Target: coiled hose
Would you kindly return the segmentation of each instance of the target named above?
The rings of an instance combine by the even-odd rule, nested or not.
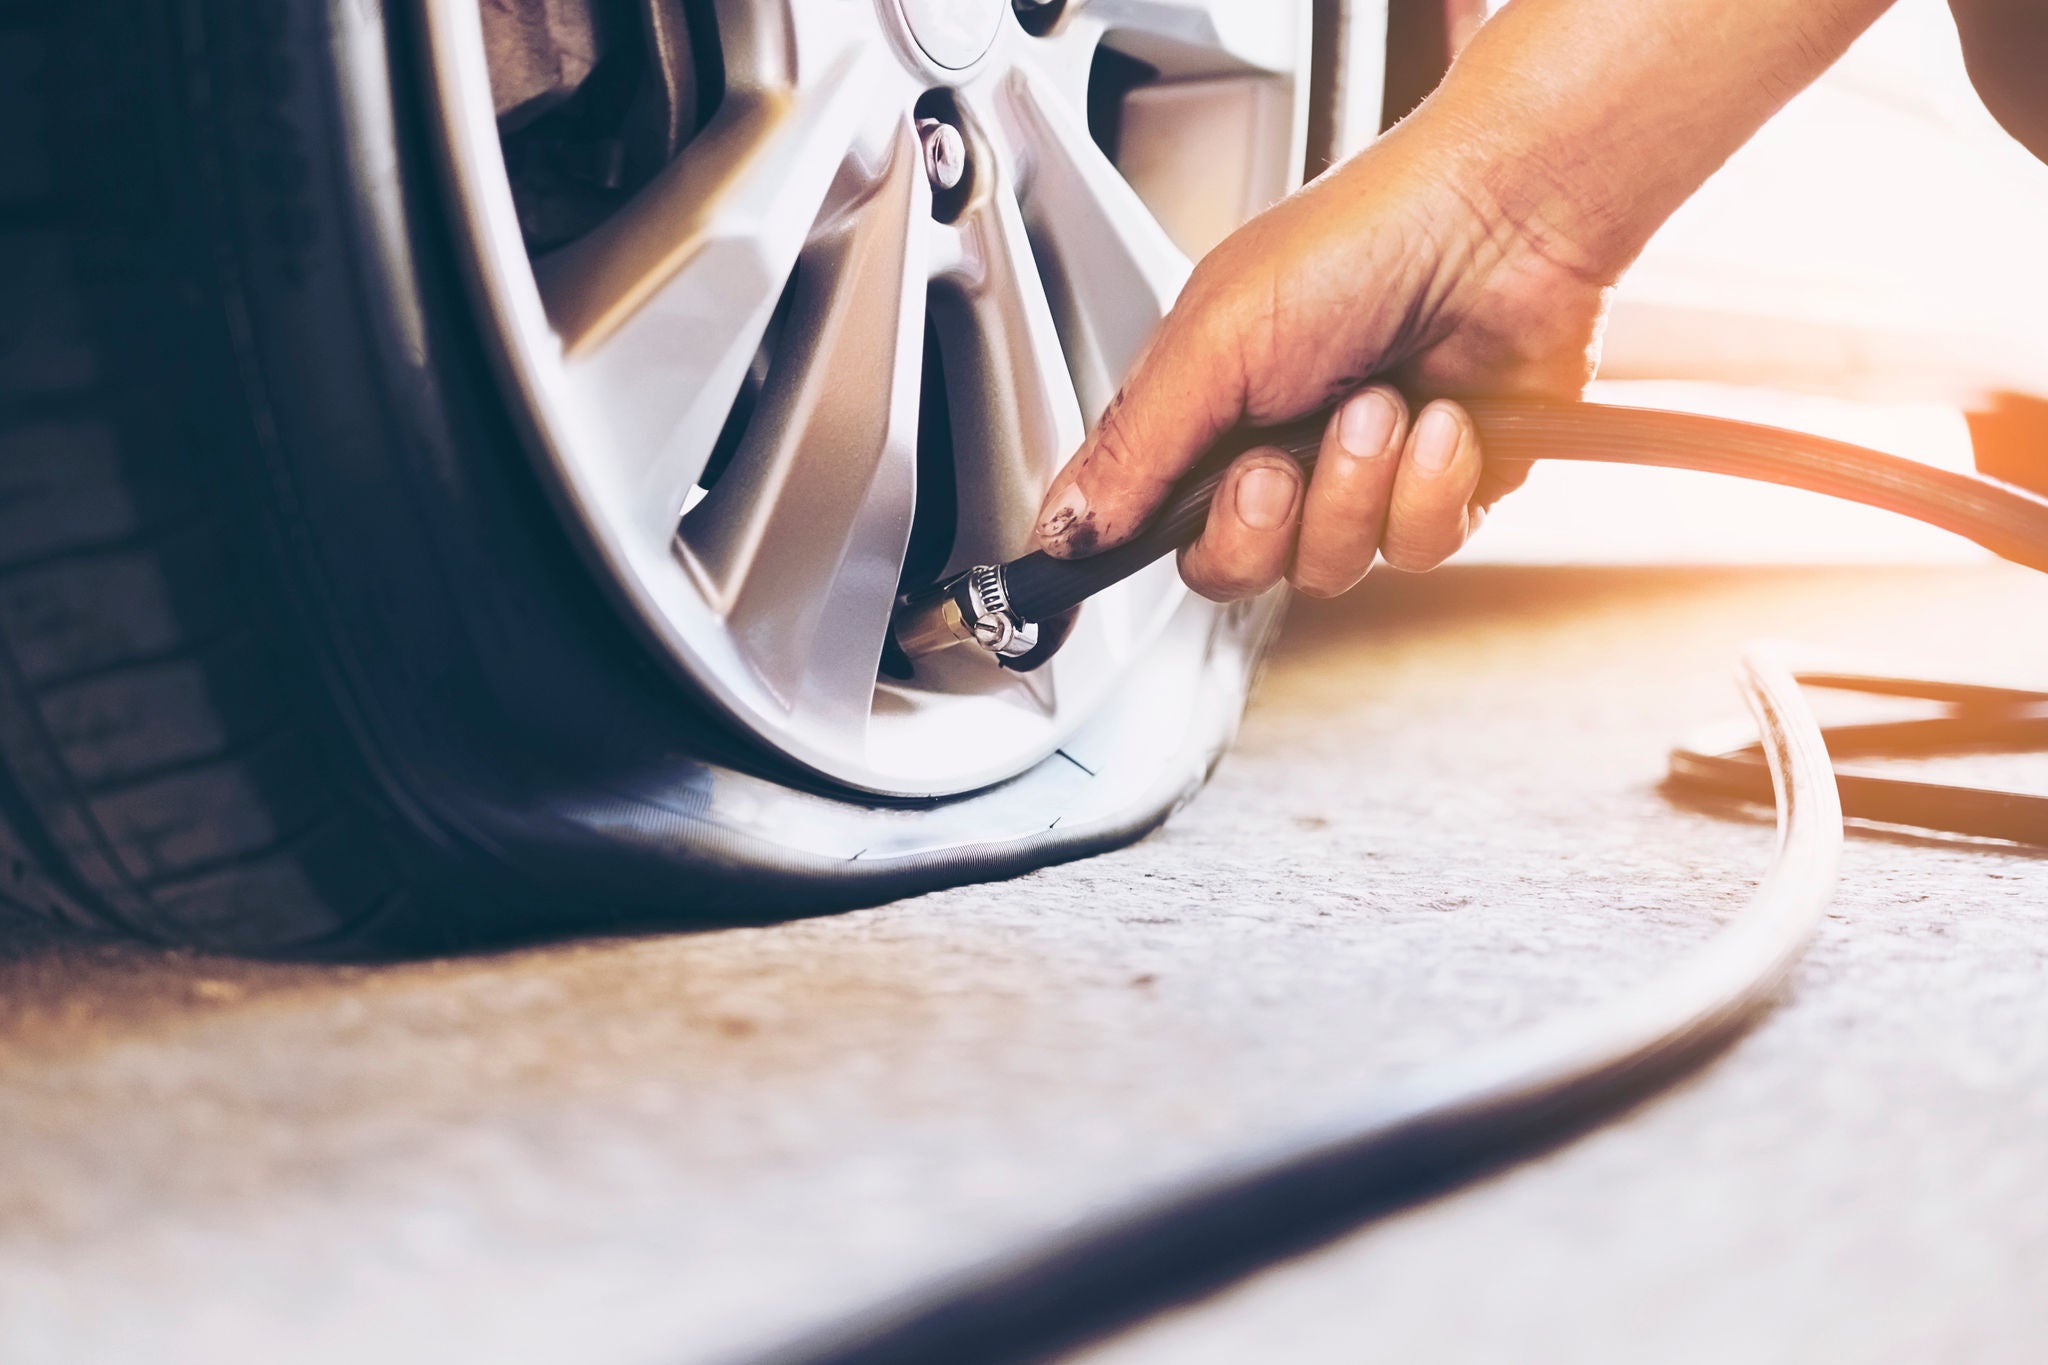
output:
[[[912,1365],[1041,1359],[1173,1302],[1196,1296],[1270,1261],[1566,1140],[1700,1066],[1765,1014],[1807,944],[1833,891],[1843,816],[1828,750],[1790,674],[1766,657],[1745,659],[1740,679],[1762,737],[1753,748],[1767,770],[1779,818],[1777,859],[1752,903],[1710,942],[1667,973],[1591,1010],[1512,1036],[1298,1134],[1152,1192],[1041,1242],[1016,1249],[770,1354],[792,1365]],[[1960,534],[2015,562],[2048,572],[2048,501],[2018,489],[1814,436],[1689,414],[1566,403],[1490,400],[1469,403],[1488,460],[1569,459],[1699,470],[1800,487],[1903,514]],[[1312,467],[1324,419],[1240,436],[1186,482],[1136,540],[1087,560],[1059,561],[1036,553],[1003,566],[1010,608],[1027,622],[1052,618],[1198,535],[1226,459],[1252,445],[1277,445]],[[1732,791],[1741,791],[1746,768],[1730,760],[1684,754]]]

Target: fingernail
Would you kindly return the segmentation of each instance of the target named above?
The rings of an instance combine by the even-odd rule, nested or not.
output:
[[[1455,456],[1462,434],[1459,420],[1446,408],[1434,405],[1423,413],[1415,428],[1412,463],[1425,473],[1434,474],[1443,472],[1450,466]]]
[[[1370,389],[1347,400],[1339,412],[1337,428],[1338,443],[1348,455],[1359,458],[1376,458],[1385,452],[1399,418],[1399,409],[1390,396],[1380,389]]]
[[[1037,525],[1037,533],[1041,539],[1048,542],[1057,541],[1064,537],[1085,514],[1088,506],[1087,500],[1077,484],[1070,484],[1060,497],[1045,509]]]
[[[1295,498],[1295,480],[1286,472],[1273,466],[1254,466],[1238,478],[1235,498],[1236,508],[1243,522],[1254,529],[1273,529],[1282,525],[1291,513]]]

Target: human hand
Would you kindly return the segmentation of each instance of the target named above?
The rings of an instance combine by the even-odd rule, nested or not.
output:
[[[1370,149],[1244,226],[1204,258],[1096,427],[1048,491],[1037,527],[1043,544],[1056,557],[1078,557],[1118,544],[1140,528],[1175,482],[1217,437],[1233,426],[1279,423],[1336,403],[1312,479],[1279,449],[1254,449],[1237,458],[1224,475],[1202,536],[1181,555],[1182,576],[1195,591],[1221,601],[1262,592],[1284,577],[1306,594],[1330,597],[1356,584],[1379,556],[1398,570],[1431,569],[1463,545],[1493,500],[1520,482],[1526,469],[1487,464],[1459,396],[1483,393],[1576,397],[1592,375],[1609,280],[1557,232],[1510,213],[1481,131],[1418,115]],[[1413,413],[1404,392],[1429,401]]]
[[[1512,0],[1482,26],[1429,100],[1374,146],[1239,230],[1202,261],[1100,422],[1048,491],[1037,529],[1050,554],[1074,558],[1124,541],[1140,527],[1176,479],[1229,427],[1287,421],[1339,400],[1311,481],[1279,450],[1250,451],[1228,468],[1201,538],[1182,555],[1182,574],[1197,591],[1222,600],[1262,591],[1287,575],[1300,590],[1324,596],[1349,588],[1379,556],[1400,569],[1428,569],[1459,548],[1490,501],[1520,480],[1521,470],[1487,465],[1459,396],[1483,393],[1576,397],[1592,374],[1608,289],[1657,228],[1775,110],[1834,61],[1892,0]],[[1404,393],[1428,400],[1411,422]]]

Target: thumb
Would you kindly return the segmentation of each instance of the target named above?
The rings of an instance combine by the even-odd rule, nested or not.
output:
[[[1175,482],[1221,434],[1239,421],[1244,409],[1244,374],[1233,332],[1220,325],[1217,310],[1189,304],[1186,294],[1162,323],[1095,427],[1051,485],[1041,509],[1036,531],[1047,552],[1057,558],[1081,557],[1124,542],[1142,526]]]

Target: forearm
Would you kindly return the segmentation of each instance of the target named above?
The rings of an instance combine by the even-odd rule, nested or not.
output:
[[[1512,0],[1478,34],[1415,120],[1465,147],[1475,191],[1542,252],[1575,271],[1608,281],[1619,275],[1661,223],[1786,101],[1825,71],[1892,0]]]

